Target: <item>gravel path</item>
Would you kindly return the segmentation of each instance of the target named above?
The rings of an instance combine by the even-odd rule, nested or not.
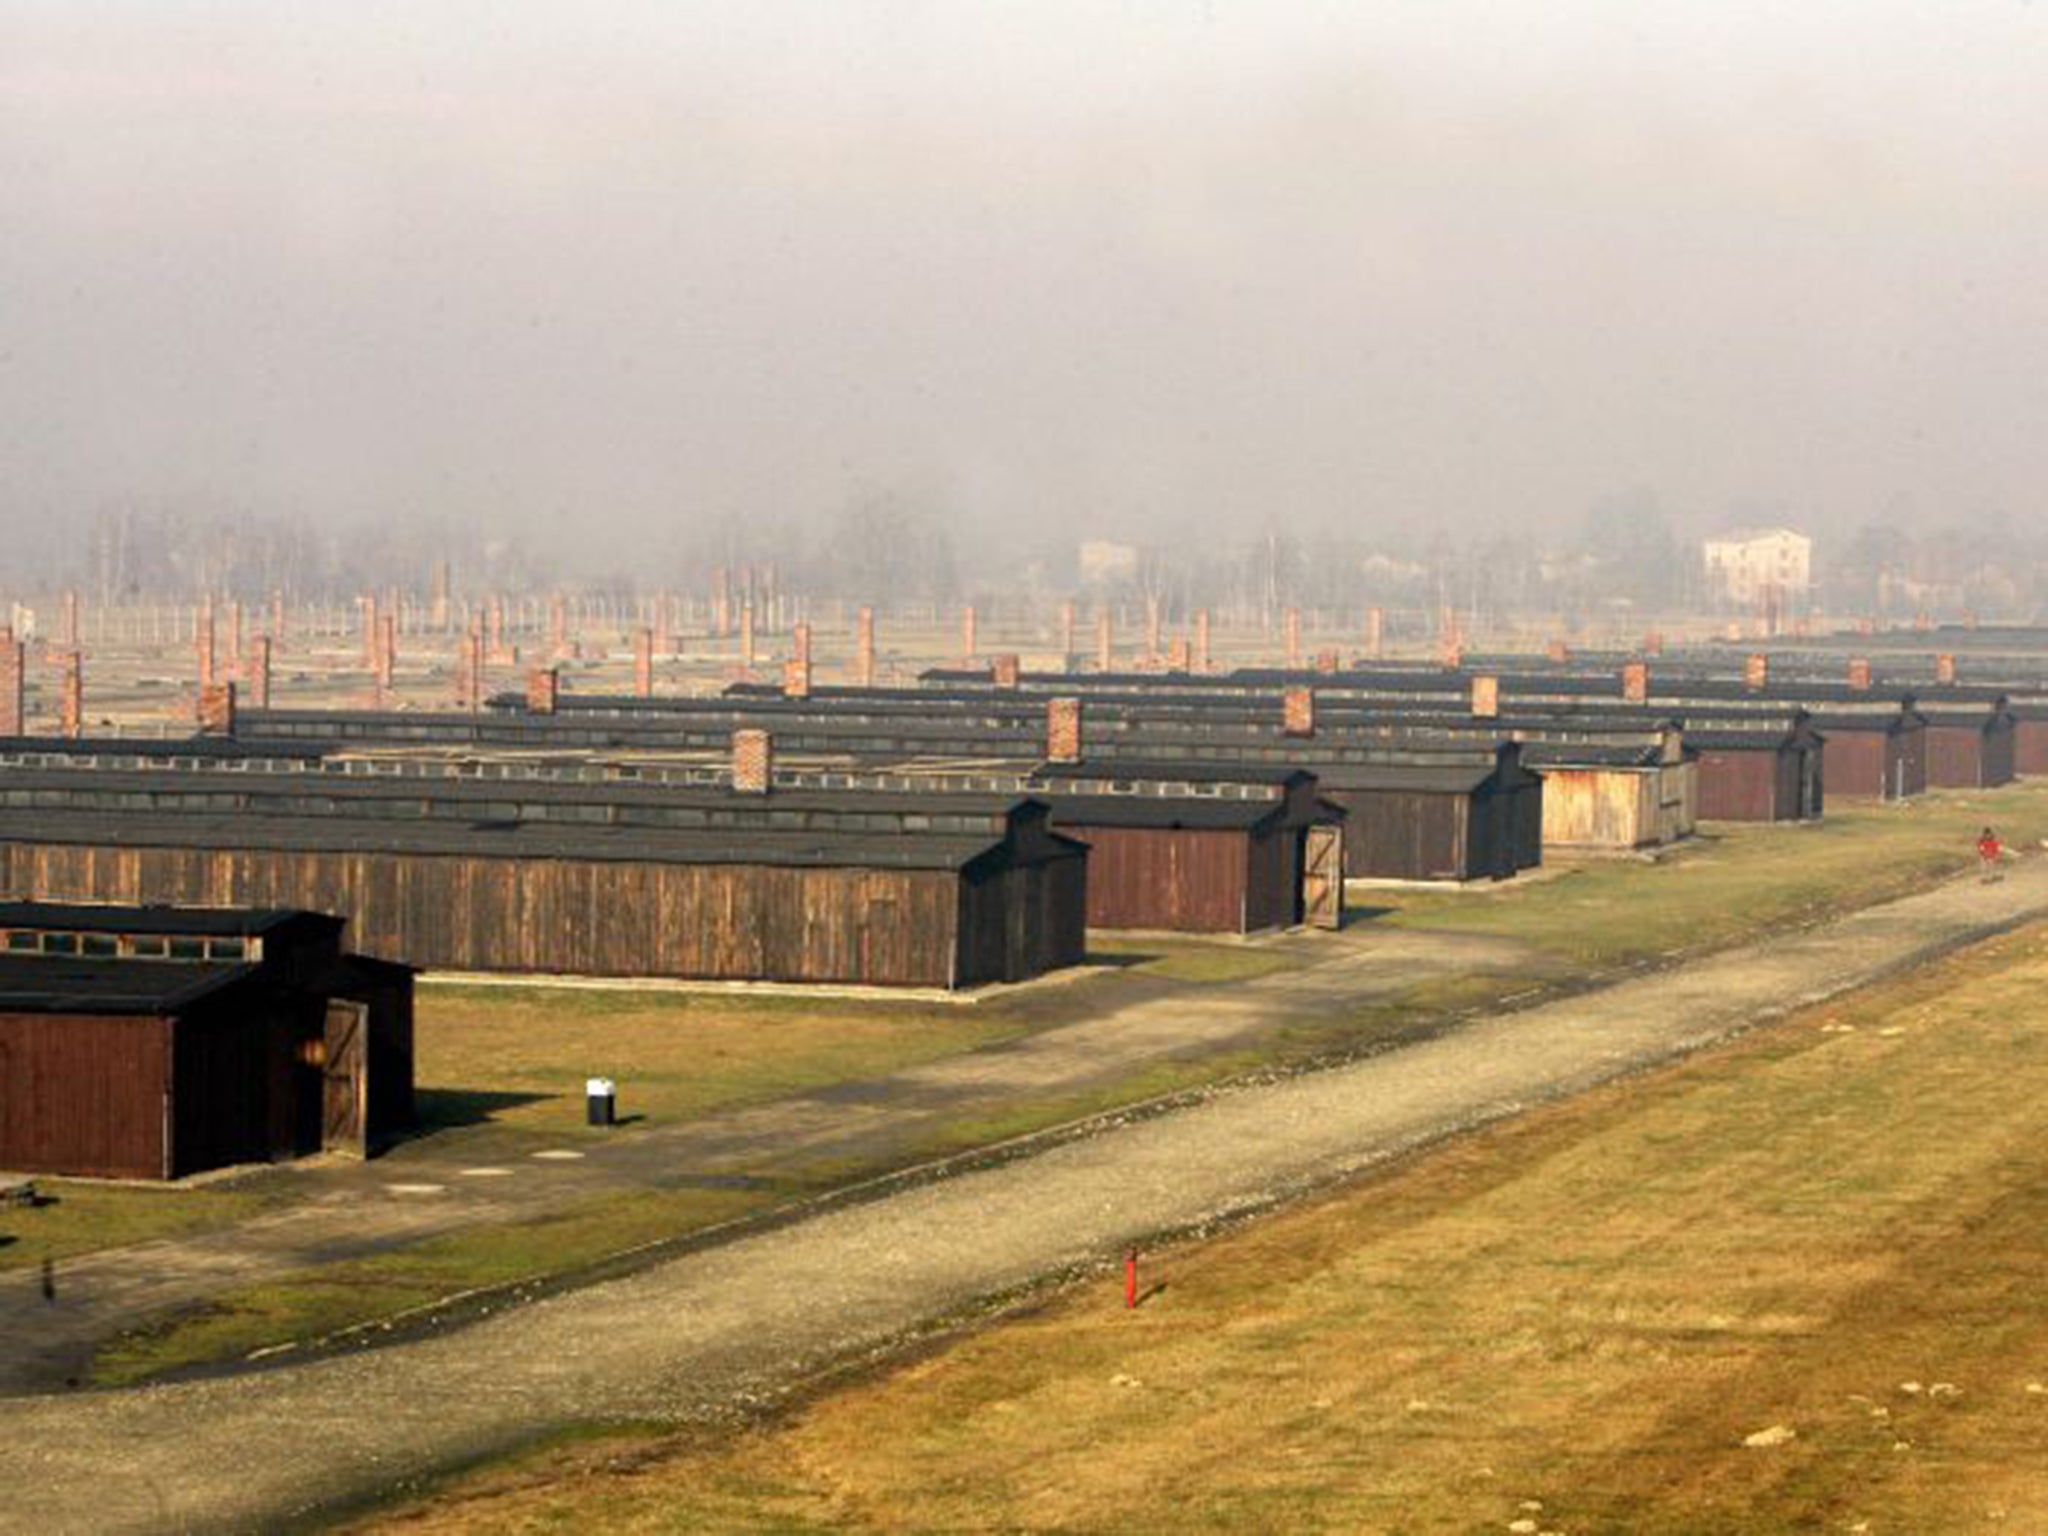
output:
[[[1960,882],[1808,932],[1493,1020],[1343,1068],[1221,1095],[1179,1113],[1117,1126],[1026,1160],[973,1172],[692,1255],[628,1278],[549,1299],[449,1335],[264,1374],[115,1393],[26,1399],[0,1404],[0,1527],[27,1531],[262,1529],[475,1455],[510,1447],[558,1422],[609,1417],[684,1418],[797,1382],[809,1371],[1052,1273],[1111,1257],[1127,1242],[1255,1209],[1443,1136],[1683,1052],[2048,910],[2048,859],[1993,885]]]

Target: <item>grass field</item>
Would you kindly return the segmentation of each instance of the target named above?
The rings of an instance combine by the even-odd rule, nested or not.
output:
[[[1128,1314],[1112,1276],[750,1431],[581,1440],[469,1478],[424,1507],[381,1515],[372,1526],[408,1530],[966,1530],[1021,1529],[1668,1532],[2048,1530],[2048,930],[2035,927],[1661,1072],[1539,1111],[1228,1238],[1150,1258],[1146,1305]]]
[[[786,997],[755,999],[718,994],[527,987],[430,985],[419,990],[417,1072],[427,1124],[492,1123],[554,1135],[584,1135],[584,1081],[592,1075],[609,1075],[620,1083],[620,1111],[651,1124],[672,1123],[833,1083],[881,1075],[1016,1037],[1027,1026],[1001,1010],[920,1003],[811,1001]]]

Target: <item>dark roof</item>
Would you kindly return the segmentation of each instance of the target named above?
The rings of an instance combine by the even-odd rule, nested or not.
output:
[[[1007,837],[840,833],[749,829],[719,831],[515,821],[393,820],[131,812],[28,811],[0,809],[0,840],[8,843],[374,853],[420,856],[581,860],[606,862],[924,869],[959,869],[1008,845]]]
[[[1037,768],[1034,777],[1043,780],[1091,779],[1142,780],[1196,784],[1238,784],[1274,787],[1286,787],[1312,775],[1305,769],[1293,764],[1264,761],[1235,763],[1229,762],[1208,762],[1120,760],[1113,762],[1085,760],[1077,763],[1045,762]]]
[[[1054,801],[1053,826],[1063,831],[1089,827],[1250,831],[1287,814],[1288,808],[1284,800],[1202,797],[1166,797],[1141,794],[1078,794],[1058,796]]]
[[[260,973],[260,966],[243,963],[207,963],[0,953],[0,1012],[151,1015],[177,1013],[200,999]]]
[[[308,920],[341,927],[343,919],[296,909],[251,909],[25,901],[0,901],[0,929],[243,937],[263,935],[285,925]]]

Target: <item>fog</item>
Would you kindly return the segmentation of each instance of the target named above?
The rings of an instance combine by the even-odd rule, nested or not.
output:
[[[2048,479],[2048,11],[2017,3],[1215,4],[337,4],[0,2],[0,520],[49,539],[116,505],[326,522],[413,521],[492,530],[587,568],[653,560],[724,528],[804,536],[858,497],[901,496],[951,516],[981,558],[1087,535],[1173,541],[1266,527],[1361,530],[1395,548],[1458,529],[1567,529],[1616,496],[1647,494],[1686,527],[1761,514],[1843,533],[1873,519],[2034,520]]]

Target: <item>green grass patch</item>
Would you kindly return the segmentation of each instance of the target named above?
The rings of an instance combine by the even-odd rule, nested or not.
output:
[[[483,1124],[561,1135],[585,1135],[583,1085],[587,1076],[608,1075],[620,1083],[620,1111],[654,1124],[682,1121],[843,1081],[875,1077],[1017,1037],[1030,1027],[1017,1017],[992,1008],[885,1002],[851,1004],[699,994],[554,988],[428,987],[420,992],[416,1034],[422,1115],[429,1127]]]
[[[1309,958],[1300,953],[1235,943],[1114,938],[1090,941],[1089,959],[1122,964],[1138,974],[1193,984],[1206,985],[1241,982],[1300,968]]]
[[[191,1234],[244,1220],[282,1202],[283,1190],[234,1187],[145,1189],[72,1180],[38,1178],[35,1182],[48,1201],[32,1208],[0,1207],[0,1270],[36,1267],[102,1249]]]

